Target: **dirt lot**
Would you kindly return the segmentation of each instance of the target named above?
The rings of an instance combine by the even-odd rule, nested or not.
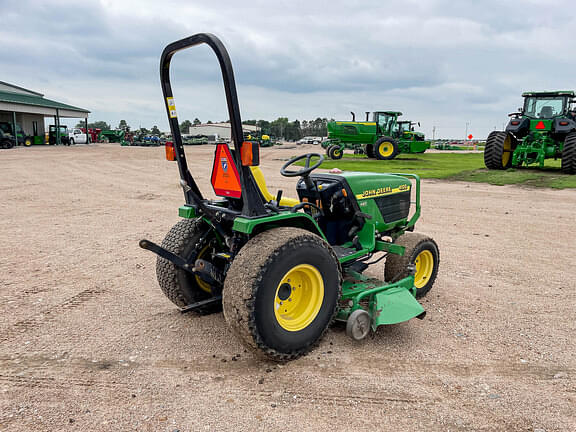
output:
[[[416,230],[432,235],[441,246],[441,271],[435,287],[423,303],[428,312],[426,319],[383,328],[359,345],[347,338],[341,325],[333,327],[317,349],[305,357],[284,365],[258,362],[245,352],[226,327],[222,314],[208,316],[182,315],[161,293],[154,276],[155,256],[137,247],[141,237],[159,241],[178,219],[177,208],[183,201],[175,165],[163,160],[163,148],[123,148],[113,145],[20,148],[0,152],[0,430],[5,431],[203,431],[348,431],[352,430],[433,431],[576,431],[575,224],[576,192],[429,181],[423,183],[423,216]],[[288,196],[294,195],[293,183],[278,174],[283,159],[315,147],[292,149],[263,149],[263,168],[271,189],[282,187]],[[199,169],[202,189],[210,193],[209,178],[213,147],[187,147],[189,160]],[[375,266],[369,274],[380,276],[384,268]]]

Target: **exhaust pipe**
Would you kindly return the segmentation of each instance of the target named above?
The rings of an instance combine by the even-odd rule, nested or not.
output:
[[[354,112],[350,112],[352,116],[352,120],[354,123],[355,119],[355,113]]]

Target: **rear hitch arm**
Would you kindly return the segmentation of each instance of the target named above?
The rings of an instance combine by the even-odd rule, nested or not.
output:
[[[177,255],[158,245],[153,242],[146,239],[142,239],[139,243],[139,246],[144,249],[150,251],[167,260],[171,262],[177,266],[191,273],[194,273],[193,266],[187,261],[183,258]]]

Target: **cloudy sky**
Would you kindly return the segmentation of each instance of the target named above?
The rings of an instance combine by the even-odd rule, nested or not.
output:
[[[227,46],[234,66],[243,119],[273,119],[282,116],[300,120],[321,117],[349,120],[351,110],[361,117],[365,111],[400,110],[406,119],[421,121],[421,130],[431,137],[434,126],[436,138],[464,138],[466,129],[476,137],[484,137],[495,128],[502,128],[508,114],[520,106],[522,90],[576,89],[574,36],[576,32],[576,18],[572,1],[550,0],[495,1],[489,0],[318,1],[314,0],[238,1],[178,1],[84,0],[80,1],[0,0],[0,80],[44,93],[47,97],[91,110],[91,120],[104,120],[115,126],[124,118],[133,127],[158,125],[163,131],[168,128],[159,82],[159,58],[165,44],[199,32],[214,32]],[[179,118],[219,121],[228,118],[217,62],[206,46],[178,53],[172,63],[174,89]]]

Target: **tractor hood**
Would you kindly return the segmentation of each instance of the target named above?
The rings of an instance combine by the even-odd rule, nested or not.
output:
[[[348,172],[342,172],[341,176],[345,178],[356,198],[359,200],[374,198],[410,191],[412,185],[410,180],[400,175],[384,173]]]

